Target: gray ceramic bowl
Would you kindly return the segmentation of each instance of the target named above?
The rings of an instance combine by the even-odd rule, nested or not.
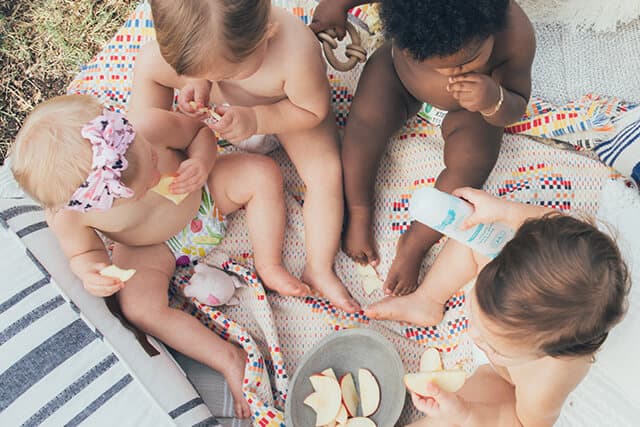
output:
[[[370,417],[378,427],[390,427],[394,426],[402,411],[406,394],[403,382],[404,368],[401,360],[394,346],[380,334],[370,329],[348,329],[332,333],[319,342],[301,361],[289,385],[288,396],[285,407],[285,418],[287,427],[314,427],[316,416],[314,411],[302,402],[313,390],[308,378],[313,374],[321,372],[328,368],[332,368],[338,378],[351,371],[357,386],[359,368],[369,369],[377,379],[381,390],[381,401],[378,410]]]

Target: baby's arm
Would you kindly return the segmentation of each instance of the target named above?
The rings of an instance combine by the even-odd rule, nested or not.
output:
[[[473,205],[474,209],[474,213],[464,221],[463,227],[468,228],[481,223],[489,223],[500,222],[516,230],[527,220],[531,218],[538,218],[555,211],[551,208],[509,201],[492,196],[484,191],[468,187],[453,190],[453,195],[464,199]]]
[[[340,40],[345,36],[346,30],[347,12],[352,8],[367,3],[374,3],[367,0],[321,0],[315,10],[310,28],[315,33],[330,30],[334,30],[337,36]]]
[[[412,399],[417,409],[429,416],[415,425],[422,427],[438,425],[438,421],[446,421],[445,425],[453,424],[462,427],[552,427],[560,413],[565,400],[569,394],[586,374],[588,367],[574,365],[574,362],[559,361],[549,358],[544,358],[508,369],[515,388],[515,394],[512,387],[505,388],[506,384],[499,385],[485,375],[481,375],[479,370],[470,378],[458,393],[449,393],[430,385],[429,396],[422,397],[412,393]]]
[[[301,35],[310,39],[299,41],[302,48],[297,51],[298,56],[293,56],[287,64],[283,64],[281,68],[286,74],[283,78],[283,87],[286,98],[273,104],[259,105],[251,107],[239,106],[217,109],[223,116],[221,120],[210,127],[216,131],[224,138],[233,143],[241,141],[255,134],[282,134],[312,129],[318,126],[326,117],[330,109],[329,94],[330,90],[323,61],[319,51],[319,44],[314,38],[312,33],[306,31]]]
[[[213,166],[217,155],[216,138],[204,123],[181,114],[171,111],[173,100],[173,89],[185,84],[187,80],[175,72],[163,59],[155,42],[145,45],[136,61],[133,89],[129,109],[129,117],[137,131],[156,147],[184,150],[189,158],[182,163],[177,172],[178,176],[170,188],[174,194],[189,193],[201,187],[206,180]]]
[[[84,225],[78,213],[62,210],[56,213],[47,210],[46,218],[48,225],[57,237],[63,251],[69,260],[71,269],[82,281],[86,290],[96,296],[106,297],[120,290],[124,285],[120,280],[100,275],[98,271],[112,264],[103,243],[94,230],[90,227]]]
[[[536,46],[534,33],[530,22],[527,20],[521,24],[527,28],[519,31],[511,42],[509,59],[493,71],[492,77],[503,89],[503,102],[498,111],[494,114],[484,116],[485,121],[495,126],[504,127],[519,120],[525,112],[531,93],[531,77],[532,67]]]

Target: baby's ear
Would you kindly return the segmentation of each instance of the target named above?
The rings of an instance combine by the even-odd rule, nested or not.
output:
[[[265,39],[268,40],[272,38],[278,33],[280,24],[281,23],[270,21],[267,25],[265,36]]]

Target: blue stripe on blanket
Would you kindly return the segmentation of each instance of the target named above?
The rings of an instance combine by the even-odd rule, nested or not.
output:
[[[4,410],[27,390],[61,364],[97,338],[95,333],[80,319],[75,321],[52,336],[25,355],[5,371],[0,374],[0,411]]]
[[[75,416],[72,420],[65,424],[65,427],[73,427],[77,426],[85,420],[95,412],[110,399],[132,382],[133,378],[130,374],[127,374],[97,398],[81,412]]]
[[[18,293],[12,296],[4,302],[0,304],[0,314],[1,314],[8,309],[18,303],[31,294],[49,283],[51,277],[44,277],[33,284],[23,289]]]
[[[58,295],[28,313],[5,329],[0,332],[0,346],[7,342],[11,338],[48,313],[54,310],[65,302],[64,298]]]
[[[26,421],[23,425],[24,427],[31,426],[36,426],[41,424],[56,411],[78,394],[115,364],[119,362],[118,358],[114,354],[110,354],[89,370],[77,380],[68,386],[53,399],[43,406]]]
[[[174,419],[194,408],[204,403],[202,399],[199,397],[191,400],[181,405],[175,409],[168,414]]]
[[[605,164],[612,165],[624,149],[637,139],[640,134],[640,121],[631,124],[624,129],[613,138],[597,146],[594,150]]]

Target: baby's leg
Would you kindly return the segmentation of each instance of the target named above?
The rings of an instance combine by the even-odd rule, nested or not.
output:
[[[444,246],[419,287],[414,293],[402,296],[388,296],[366,308],[365,313],[368,317],[376,319],[402,321],[419,326],[431,326],[439,324],[444,315],[444,305],[449,298],[478,274],[478,265],[470,248],[454,240],[449,240]]]
[[[475,372],[465,383],[457,395],[471,404],[486,405],[498,404],[512,402],[515,400],[515,391],[514,387],[497,374],[489,365],[481,365]],[[407,426],[408,427],[455,427],[455,425],[446,422],[446,420],[436,420],[425,417]]]
[[[343,215],[342,172],[337,132],[333,114],[329,114],[319,126],[310,130],[278,135],[281,142],[295,166],[306,186],[305,199],[303,209],[305,228],[306,262],[303,280],[342,310],[352,313],[359,310],[360,306],[350,295],[333,270],[334,260],[339,247]]]
[[[243,350],[224,340],[203,325],[194,317],[180,310],[168,307],[167,286],[175,268],[175,259],[165,244],[142,247],[132,247],[116,244],[113,253],[113,263],[122,268],[133,268],[137,271],[118,294],[119,301],[124,315],[133,324],[145,332],[154,336],[184,354],[207,365],[223,374],[234,398],[236,416],[243,418],[250,416],[250,409],[242,393],[246,355]]]
[[[261,155],[245,153],[222,156],[218,159],[209,177],[209,188],[218,209],[224,216],[246,205],[249,236],[253,246],[256,269],[266,287],[283,295],[304,296],[310,293],[309,287],[293,276],[282,265],[282,250],[286,217],[282,178],[279,166],[271,159]]]
[[[347,123],[342,149],[342,161],[344,173],[344,183],[348,226],[345,233],[343,246],[346,253],[358,263],[377,265],[379,261],[372,230],[374,191],[378,167],[389,140],[396,131],[400,129],[406,120],[418,111],[420,103],[407,92],[397,75],[392,61],[390,44],[387,43],[377,50],[367,63],[360,78]]]
[[[487,124],[480,114],[462,110],[448,113],[443,123],[442,134],[445,141],[444,152],[445,169],[441,172],[436,182],[436,188],[448,192],[461,187],[468,186],[480,188],[492,170],[498,157],[503,129]],[[431,246],[440,238],[441,234],[418,222],[413,222],[409,229],[401,237],[398,243],[396,255],[384,286],[391,294],[404,295],[416,289],[419,270],[424,256]]]

